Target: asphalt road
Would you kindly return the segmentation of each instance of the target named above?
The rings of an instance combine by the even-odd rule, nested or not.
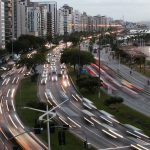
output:
[[[11,140],[12,142],[14,138],[18,144],[25,150],[46,150],[47,148],[30,130],[24,126],[20,119],[18,118],[15,107],[15,101],[14,97],[20,81],[23,77],[23,73],[25,72],[26,68],[25,67],[18,69],[14,68],[7,73],[7,74],[1,82],[1,94],[0,98],[1,102],[0,109],[0,122],[1,130],[0,135],[2,144],[0,144],[0,149],[12,150],[12,145],[10,142]],[[26,132],[28,133],[23,133]],[[19,135],[21,136],[16,136]],[[5,144],[5,148],[4,146]]]
[[[69,130],[80,138],[85,141],[85,140],[96,148],[99,149],[127,149],[127,150],[131,149],[131,144],[139,144],[145,147],[145,148],[149,146],[150,142],[148,138],[138,139],[134,138],[126,134],[126,129],[121,124],[114,121],[110,124],[103,121],[100,117],[102,115],[96,108],[89,111],[95,115],[89,118],[88,123],[84,118],[82,110],[86,108],[83,107],[83,103],[82,96],[79,95],[72,85],[70,79],[66,79],[65,83],[63,78],[58,76],[58,81],[51,81],[51,75],[52,74],[48,74],[48,81],[45,85],[41,84],[39,79],[39,96],[43,102],[52,103],[53,107],[61,103],[66,100],[67,96],[69,100],[65,103],[61,107],[56,109],[57,118],[60,122],[60,124],[69,124],[70,128]],[[15,106],[15,102],[14,98],[16,90],[21,79],[22,79],[25,68],[15,69],[10,71],[4,78],[1,83],[1,89],[2,93],[0,101],[0,131],[1,129],[0,136],[0,149],[12,149],[12,143],[9,142],[12,136],[18,135],[28,130],[22,123],[18,117],[16,113]],[[26,133],[19,136],[15,139],[22,148],[26,150],[43,150],[48,148],[32,133]],[[49,89],[53,96],[52,100],[45,96],[45,89]],[[102,131],[109,131],[105,129],[114,129],[112,135],[116,135],[116,139]],[[57,72],[60,72],[60,64],[58,59],[56,63]],[[48,71],[50,72],[50,66],[48,66]],[[122,137],[118,137],[119,134]],[[41,67],[41,72],[43,69]],[[114,134],[117,133],[118,135]]]
[[[70,127],[70,132],[71,132],[76,135],[83,140],[87,140],[87,142],[94,146],[97,149],[127,149],[127,150],[131,149],[131,144],[135,144],[138,143],[144,145],[149,145],[150,141],[146,139],[139,141],[134,138],[131,137],[126,134],[126,129],[119,123],[113,122],[111,125],[103,122],[100,118],[101,113],[96,109],[89,110],[94,114],[94,118],[90,118],[89,120],[90,122],[85,121],[84,116],[82,110],[86,108],[83,107],[82,100],[82,96],[79,95],[72,85],[70,79],[66,79],[67,84],[68,85],[64,84],[64,80],[62,77],[58,77],[58,81],[52,81],[51,78],[51,68],[49,64],[46,68],[47,71],[48,69],[48,80],[46,84],[41,84],[39,79],[39,96],[41,100],[41,101],[50,103],[54,106],[57,106],[68,98],[69,100],[60,107],[55,110],[57,115],[57,119],[61,120],[61,124],[68,124]],[[117,133],[122,136],[121,137],[116,139],[109,136],[103,132],[103,129],[105,129],[105,126],[109,126],[109,128],[113,128],[116,129],[115,133]],[[56,61],[56,66],[58,74],[60,71],[60,65],[59,61]],[[51,94],[51,99],[47,96],[45,96],[46,90],[47,89],[49,90]],[[49,58],[52,59],[56,59],[57,56],[53,57],[53,55]],[[54,52],[52,53],[55,53],[55,49]],[[42,72],[41,69],[40,72]]]
[[[113,59],[111,53],[110,55],[110,51],[103,50],[102,52],[101,50],[101,62],[103,66],[106,66],[107,70],[105,70],[108,75],[114,80],[112,81],[109,80],[109,83],[116,88],[117,88],[117,92],[115,94],[124,98],[124,103],[130,107],[142,113],[147,116],[150,116],[150,86],[147,85],[148,78],[132,70],[132,74],[130,74],[130,71],[131,69],[121,64],[119,65],[117,61]],[[118,85],[116,84],[122,85],[119,88]],[[127,88],[122,88],[125,86]],[[117,82],[117,84],[114,83],[115,82]]]

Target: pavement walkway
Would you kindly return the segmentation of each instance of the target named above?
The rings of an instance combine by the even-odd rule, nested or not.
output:
[[[150,94],[150,79],[142,74],[136,71],[135,71],[128,67],[122,64],[119,64],[119,61],[117,59],[113,58],[113,56],[111,52],[111,49],[109,48],[107,48],[102,50],[100,56],[101,56],[100,60],[106,65],[110,68],[114,70],[116,73],[120,75],[131,83],[137,86],[138,87],[143,89]],[[98,60],[98,54],[94,54],[94,55]]]

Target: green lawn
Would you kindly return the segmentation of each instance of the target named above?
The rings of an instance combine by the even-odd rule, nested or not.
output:
[[[150,136],[150,118],[134,110],[123,104],[122,104],[118,106],[117,105],[117,109],[112,108],[105,105],[104,104],[105,98],[106,100],[109,96],[105,93],[102,91],[101,90],[100,98],[98,97],[98,93],[93,94],[89,92],[87,93],[82,93],[84,97],[88,98],[89,99],[94,102],[98,109],[102,109],[116,116],[117,119],[122,123],[126,123],[131,124],[143,130],[146,134]],[[76,74],[73,70],[73,68],[69,67],[68,66],[69,72],[74,82],[75,84],[76,82]]]
[[[37,119],[39,117],[40,113],[32,111],[32,110],[23,109],[23,107],[27,105],[28,103],[32,101],[36,103],[37,103],[38,100],[37,95],[37,85],[35,82],[31,82],[30,78],[26,78],[22,80],[21,84],[18,89],[16,96],[16,106],[17,112],[20,118],[26,126],[33,128],[34,127],[35,119]],[[77,138],[67,131],[65,131],[66,133],[66,145],[62,146],[59,146],[58,141],[58,129],[55,130],[57,131],[53,134],[51,134],[51,142],[52,150],[84,150],[83,146],[83,142]],[[40,139],[41,137],[47,144],[47,135],[46,131],[42,131],[44,132],[40,135]],[[90,149],[93,150],[95,149]]]
[[[0,75],[1,75],[7,71],[1,70],[0,71]]]

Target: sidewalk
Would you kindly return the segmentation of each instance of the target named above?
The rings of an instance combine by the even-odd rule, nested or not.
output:
[[[115,59],[114,60],[111,54],[111,53],[112,52],[107,50],[107,52],[103,49],[101,52],[100,56],[101,56],[100,60],[106,65],[110,68],[113,69],[116,73],[120,75],[131,83],[142,89],[143,89],[147,92],[150,93],[150,85],[148,85],[148,80],[150,80],[149,78],[141,74],[136,71],[132,70],[128,67],[122,64],[119,65],[119,61]],[[95,55],[98,58],[95,53],[94,57]]]

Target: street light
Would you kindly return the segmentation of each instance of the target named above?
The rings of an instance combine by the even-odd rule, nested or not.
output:
[[[46,108],[48,109],[46,111],[42,110],[29,107],[25,107],[23,108],[28,109],[40,112],[45,113],[40,116],[39,117],[39,121],[42,121],[47,122],[47,126],[48,140],[48,150],[51,150],[50,137],[50,129],[49,124],[50,120],[56,116],[56,113],[54,112],[53,111],[59,107],[59,108],[65,103],[70,99],[66,99],[65,101],[61,103],[49,110],[48,106],[48,104]],[[47,118],[48,119],[44,119],[45,115]],[[51,118],[49,118],[49,115],[51,115]]]
[[[100,40],[100,34],[99,37],[99,49],[98,53],[99,63],[99,94],[98,95],[100,99],[100,88],[101,84],[100,75],[101,75],[100,66],[101,65],[100,58],[101,54],[100,56],[100,51],[102,47]]]

